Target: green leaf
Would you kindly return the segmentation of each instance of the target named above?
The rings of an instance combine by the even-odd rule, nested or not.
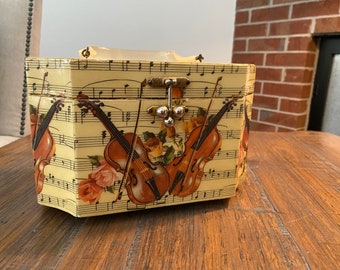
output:
[[[114,193],[113,186],[108,186],[104,189],[107,191],[111,193]]]
[[[173,146],[169,146],[171,147],[168,147],[164,155],[164,164],[167,165],[174,159],[175,155],[175,150]]]
[[[200,107],[199,107],[197,112],[197,116],[205,116],[206,112],[205,109],[204,109]]]
[[[167,129],[164,129],[160,131],[158,135],[158,137],[162,143],[165,143],[166,141]]]
[[[157,136],[154,134],[154,133],[146,131],[147,132],[143,132],[143,137],[145,142],[146,141],[150,138],[153,138]]]
[[[88,158],[89,158],[92,165],[97,167],[100,166],[100,162],[99,161],[104,159],[104,157],[99,155],[96,155],[92,156],[88,156]]]

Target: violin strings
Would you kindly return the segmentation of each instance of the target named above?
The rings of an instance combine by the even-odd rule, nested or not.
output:
[[[36,148],[38,143],[37,142],[37,135],[39,128],[38,130],[39,114],[39,110],[42,97],[43,92],[45,87],[45,82],[47,75],[48,77],[48,72],[45,72],[43,76],[41,91],[40,95],[36,108],[36,121],[33,134],[34,134],[32,142],[33,149],[35,149]]]
[[[146,84],[146,79],[142,82],[141,83],[140,87],[139,100],[139,104],[137,112],[136,120],[133,135],[131,144],[127,145],[124,146],[124,150],[126,150],[128,157],[123,176],[119,190],[121,190],[122,186],[125,181],[127,177],[128,168],[130,168],[132,161],[133,160],[139,170],[139,174],[140,172],[145,177],[143,178],[149,179],[153,176],[150,172],[149,168],[146,167],[145,165],[140,158],[139,154],[135,151],[135,147],[137,143],[137,130],[139,119],[141,108],[143,89]],[[146,171],[145,168],[147,168],[147,169]],[[128,149],[125,148],[130,148]]]
[[[202,140],[202,135],[204,132],[206,124],[207,124],[209,111],[211,107],[218,85],[219,81],[223,78],[222,77],[223,76],[218,77],[216,82],[215,85],[214,90],[212,94],[211,98],[206,111],[204,122],[200,131],[197,139],[191,147],[193,150],[191,153],[184,175],[187,175],[187,172],[188,170],[191,166],[194,156],[195,152],[199,149],[198,148],[203,142],[201,142]],[[199,145],[198,147],[192,147],[196,144]],[[182,185],[181,185],[183,188],[183,183],[184,181],[182,179]],[[198,143],[199,142],[201,143]]]

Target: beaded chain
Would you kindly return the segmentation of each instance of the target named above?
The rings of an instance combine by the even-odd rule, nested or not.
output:
[[[28,12],[27,25],[26,37],[25,50],[25,58],[29,56],[30,54],[30,48],[31,34],[32,28],[33,10],[34,0],[29,0]],[[20,131],[20,135],[24,135],[25,131],[26,116],[27,96],[27,92],[26,71],[26,66],[24,71],[23,90],[22,97],[21,116]]]

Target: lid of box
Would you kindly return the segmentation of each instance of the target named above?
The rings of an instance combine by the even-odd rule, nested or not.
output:
[[[108,58],[107,52],[98,49],[96,54],[87,48],[80,53],[87,57],[79,58],[38,58],[30,57],[26,59],[27,87],[31,95],[61,96],[71,98],[76,98],[80,92],[91,98],[108,99],[146,98],[161,99],[167,98],[167,91],[166,82],[171,80],[175,94],[174,98],[210,98],[217,86],[215,97],[229,97],[236,94],[245,94],[253,91],[253,86],[255,78],[255,66],[251,64],[204,63],[201,56],[183,58],[172,52],[160,52],[151,60],[140,60],[150,55],[142,55],[139,60],[137,51],[130,52],[127,57],[125,53],[115,54],[126,57],[120,61],[117,56]],[[95,54],[92,58],[87,56]],[[161,60],[172,60],[170,61],[159,61]]]

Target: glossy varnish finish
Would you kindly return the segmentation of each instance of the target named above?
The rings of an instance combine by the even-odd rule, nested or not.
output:
[[[36,202],[30,141],[28,137],[15,142],[0,149],[0,269],[339,269],[340,239],[339,224],[340,137],[324,133],[312,132],[270,133],[261,133],[251,132],[247,179],[240,186],[235,197],[228,200],[221,200],[90,218],[78,219],[56,209],[39,206]]]

